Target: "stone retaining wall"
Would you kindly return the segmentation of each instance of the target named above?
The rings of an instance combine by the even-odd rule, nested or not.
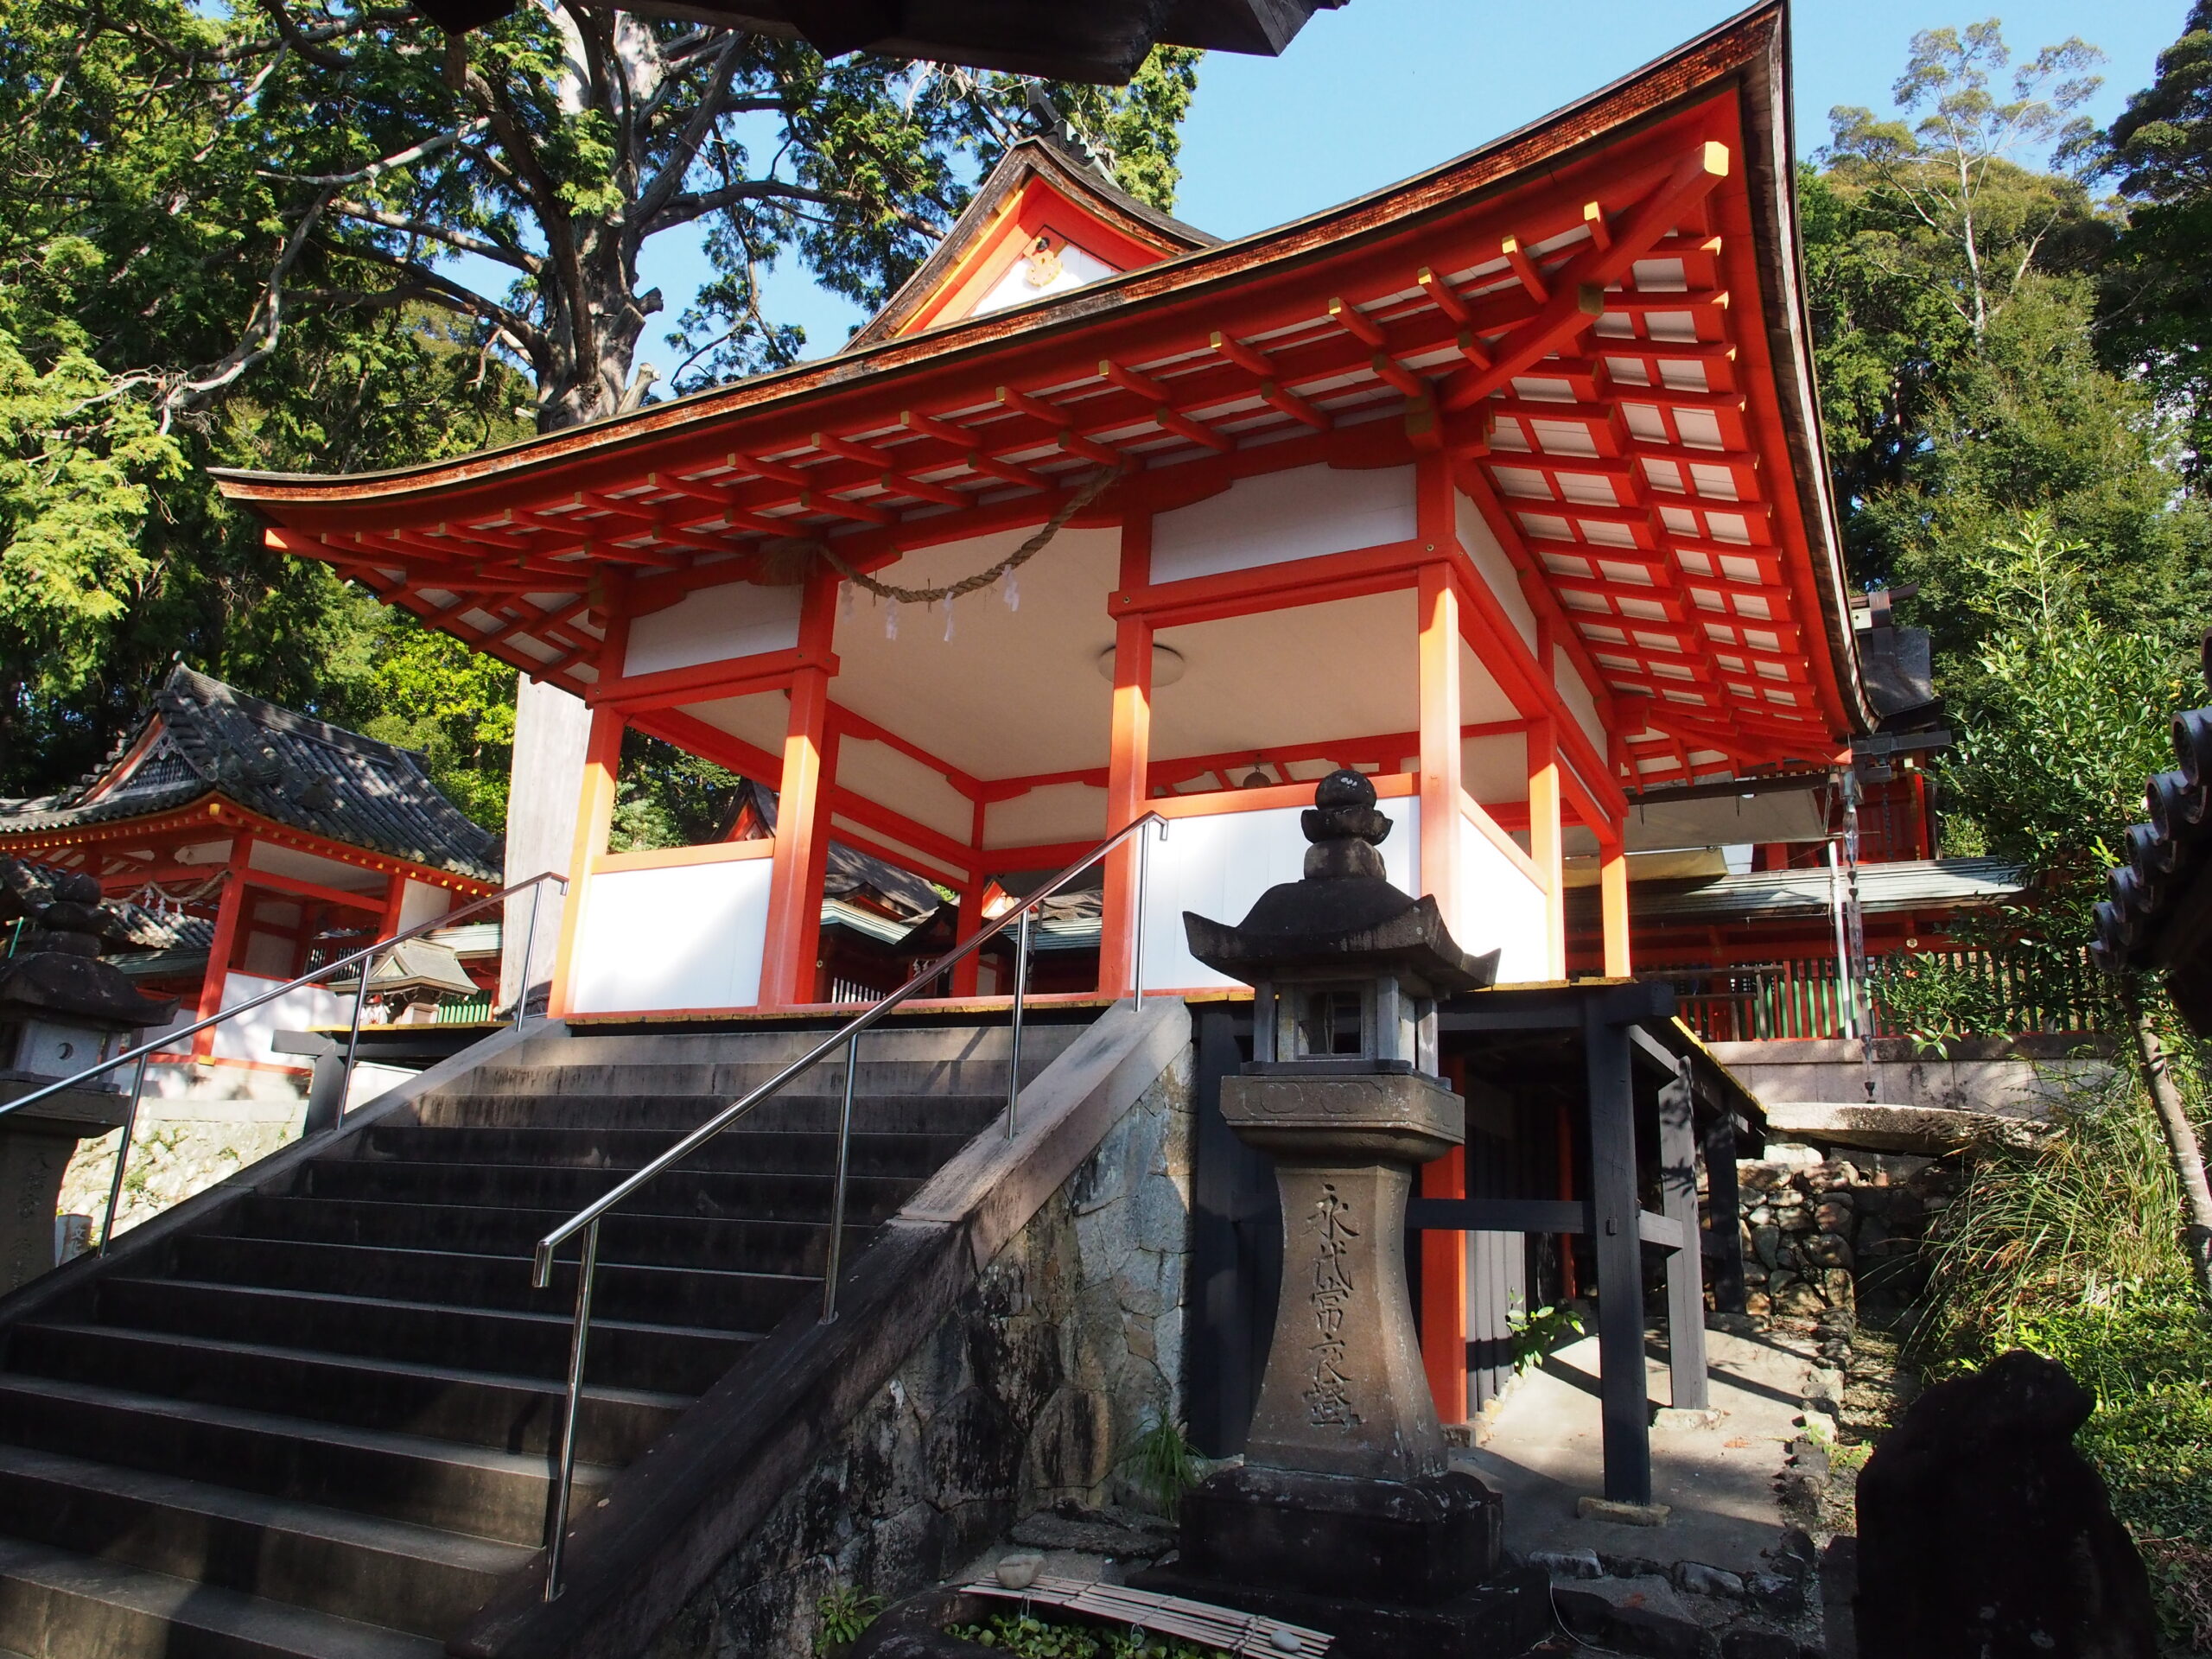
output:
[[[1060,1500],[1083,1506],[1147,1503],[1133,1468],[1135,1441],[1160,1416],[1179,1419],[1193,1100],[1188,1050],[1106,1135],[852,1422],[841,1446],[822,1459],[654,1641],[649,1659],[804,1659],[814,1652],[817,1600],[840,1585],[893,1600],[960,1569],[1022,1516]]]
[[[1917,1157],[1871,1154],[1822,1159],[1808,1148],[1783,1146],[1765,1160],[1738,1163],[1748,1312],[1752,1315],[1816,1323],[1831,1312],[1854,1312],[1862,1301],[1889,1308],[1904,1306],[1918,1295],[1926,1276],[1919,1252],[1931,1217],[1948,1205],[1960,1177],[1950,1165]]]

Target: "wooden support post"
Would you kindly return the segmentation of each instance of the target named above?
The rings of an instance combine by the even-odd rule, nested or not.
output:
[[[982,907],[984,893],[989,879],[980,869],[987,823],[987,803],[978,800],[972,806],[970,845],[972,852],[968,883],[961,891],[956,925],[956,942],[967,939],[983,925]],[[970,952],[954,966],[949,989],[950,996],[972,998],[979,994],[981,952]]]
[[[582,769],[575,834],[569,861],[569,886],[561,914],[559,946],[549,998],[549,1014],[563,1019],[571,1012],[578,941],[583,938],[583,917],[589,905],[594,861],[606,849],[614,804],[625,718],[619,710],[599,707],[592,714]]]
[[[1643,1506],[1652,1500],[1645,1370],[1640,1225],[1630,1038],[1626,1026],[1611,1020],[1605,999],[1593,996],[1584,1003],[1586,1090],[1591,1135],[1591,1180],[1597,1279],[1605,1497]]]
[[[1547,979],[1566,979],[1565,900],[1560,766],[1554,722],[1548,716],[1530,721],[1526,741],[1531,860],[1536,867],[1545,891],[1547,933]]]
[[[829,837],[834,745],[830,722],[829,673],[811,664],[794,670],[781,778],[760,996],[762,1007],[790,1007],[815,1001],[822,879]]]
[[[1440,1422],[1449,1425],[1467,1421],[1471,1410],[1465,1337],[1468,1287],[1466,1234],[1426,1229],[1421,1232],[1421,1324],[1423,1363]],[[1425,1198],[1465,1198],[1466,1192],[1465,1147],[1459,1147],[1423,1166],[1419,1173],[1419,1193]],[[1456,1333],[1459,1344],[1456,1352],[1430,1333],[1440,1330]]]
[[[1153,630],[1145,618],[1124,616],[1116,622],[1106,830],[1110,836],[1133,822],[1147,810],[1152,690]],[[1138,978],[1135,961],[1137,861],[1143,854],[1139,836],[1109,855],[1104,874],[1098,993],[1116,998],[1129,995]],[[1151,519],[1140,514],[1122,524],[1121,587],[1127,593],[1149,582]]]
[[[1736,1164],[1736,1139],[1732,1112],[1724,1104],[1707,1129],[1703,1145],[1707,1179],[1707,1247],[1703,1252],[1710,1258],[1715,1307],[1720,1312],[1740,1314],[1747,1311],[1740,1217],[1740,1196]]]
[[[227,878],[220,894],[207,965],[204,970],[197,1017],[204,1018],[220,1011],[241,916],[247,900],[247,874],[254,837],[242,829],[235,833],[226,866]],[[216,1027],[210,1027],[194,1035],[191,1052],[196,1058],[206,1058],[212,1055]]]
[[[1419,888],[1435,899],[1448,927],[1461,927],[1459,850],[1461,780],[1460,607],[1446,563],[1422,566],[1417,585],[1420,765]],[[1467,1421],[1466,1235],[1433,1230],[1422,1235],[1422,1361],[1440,1421],[1449,1424]],[[1464,1153],[1457,1151],[1421,1172],[1423,1195],[1465,1196]],[[1450,480],[1437,469],[1447,495]]]
[[[1706,1352],[1701,1248],[1696,1188],[1697,1143],[1694,1125],[1694,1096],[1689,1061],[1679,1060],[1676,1079],[1658,1093],[1662,1212],[1681,1230],[1682,1246],[1669,1253],[1667,1266],[1668,1332],[1672,1406],[1702,1410],[1709,1404]]]
[[[1599,836],[1600,853],[1599,866],[1604,973],[1606,977],[1624,978],[1632,974],[1630,921],[1628,871],[1624,837],[1617,835],[1610,840],[1602,833]]]

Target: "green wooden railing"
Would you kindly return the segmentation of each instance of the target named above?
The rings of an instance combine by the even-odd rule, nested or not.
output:
[[[2092,1033],[2116,1029],[2117,1012],[2108,984],[2083,949],[2064,951],[2024,947],[1950,949],[1878,957],[1866,965],[1872,1033],[1876,1038],[2010,1036],[2034,1033]],[[1849,1005],[1835,957],[1825,956],[1670,971],[1683,1020],[1707,1041],[1822,1039],[1846,1035]]]

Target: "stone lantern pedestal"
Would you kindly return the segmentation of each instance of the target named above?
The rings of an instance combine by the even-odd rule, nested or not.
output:
[[[14,860],[0,860],[0,921],[18,917],[25,923],[16,941],[33,947],[0,963],[0,1295],[55,1266],[55,1217],[61,1181],[79,1141],[128,1128],[137,1100],[130,1069],[124,1066],[11,1112],[7,1103],[128,1051],[142,1029],[164,1025],[175,1015],[176,1002],[143,996],[118,968],[99,958],[104,931],[117,925],[100,908],[99,883],[79,874],[35,870]]]
[[[1471,958],[1452,942],[1431,899],[1414,899],[1388,884],[1375,846],[1389,830],[1364,778],[1342,771],[1322,781],[1304,825],[1310,842],[1304,880],[1270,889],[1236,928],[1185,915],[1192,954],[1255,986],[1255,1060],[1222,1084],[1222,1113],[1234,1133],[1274,1160],[1284,1230],[1283,1273],[1275,1322],[1243,1465],[1216,1473],[1183,1500],[1179,1560],[1140,1579],[1143,1585],[1330,1630],[1338,1659],[1503,1659],[1525,1653],[1552,1630],[1548,1575],[1503,1556],[1501,1499],[1469,1472],[1452,1470],[1419,1351],[1404,1267],[1406,1207],[1417,1168],[1464,1141],[1465,1105],[1437,1077],[1435,1000],[1491,982],[1497,954]]]

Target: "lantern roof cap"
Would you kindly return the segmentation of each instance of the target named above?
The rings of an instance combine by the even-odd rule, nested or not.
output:
[[[1470,955],[1452,938],[1433,896],[1412,897],[1387,880],[1376,847],[1389,833],[1391,822],[1376,809],[1374,785],[1359,772],[1339,769],[1316,785],[1316,805],[1303,814],[1302,827],[1309,843],[1302,880],[1276,885],[1262,893],[1240,924],[1230,926],[1185,911],[1184,919],[1191,953],[1207,966],[1249,983],[1318,969],[1396,975],[1431,996],[1487,988],[1495,979],[1499,951]]]

